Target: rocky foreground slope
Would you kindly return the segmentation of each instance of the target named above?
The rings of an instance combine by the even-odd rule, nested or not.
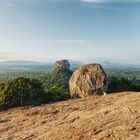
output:
[[[45,105],[37,107],[32,107],[16,108],[1,112],[0,113],[0,140],[140,140],[140,93],[135,93],[129,92],[131,93],[123,93],[108,95],[106,96],[94,97],[83,99],[77,99],[53,104]]]

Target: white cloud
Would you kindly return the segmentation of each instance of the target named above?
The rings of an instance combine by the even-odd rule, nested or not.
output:
[[[116,3],[121,4],[126,4],[130,3],[128,4],[135,3],[140,3],[140,0],[76,0],[78,1],[83,4],[82,5],[82,6],[96,9],[112,10],[117,10],[118,11],[119,10],[120,11],[125,9],[117,6],[118,5],[114,6],[108,5],[106,4],[111,4],[115,3],[116,5]]]
[[[80,2],[89,3],[105,3],[109,2],[114,3],[133,3],[140,2],[140,0],[79,0]]]
[[[49,2],[75,2],[90,3],[95,3],[99,4],[104,3],[140,3],[140,0],[69,0],[71,1],[67,0],[9,0],[8,7],[13,7],[14,6],[13,3],[18,3],[16,2],[20,3],[35,4],[40,4],[40,3],[48,1]]]
[[[80,0],[81,2],[90,3],[99,3],[108,2],[110,0]]]
[[[11,59],[15,57],[16,56],[15,53],[11,52],[0,52],[0,62],[2,60]]]
[[[59,40],[57,41],[53,41],[56,43],[72,43],[85,44],[86,42],[86,40]]]

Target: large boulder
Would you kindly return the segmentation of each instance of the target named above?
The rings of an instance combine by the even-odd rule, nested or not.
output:
[[[99,64],[90,64],[79,68],[74,72],[69,82],[70,90],[71,97],[85,97],[93,95],[103,95],[107,88],[106,75],[101,65]]]
[[[70,65],[68,60],[59,60],[61,61],[56,61],[54,65],[55,68],[65,68],[70,69]]]

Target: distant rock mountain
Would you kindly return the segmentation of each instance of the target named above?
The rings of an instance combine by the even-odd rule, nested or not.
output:
[[[44,88],[45,86],[46,90],[50,89],[55,86],[59,87],[59,88],[63,89],[64,92],[69,95],[69,80],[73,72],[71,71],[69,61],[67,60],[59,60],[61,61],[57,61],[55,62],[53,70],[46,74],[44,80],[41,82],[44,83]]]
[[[70,65],[68,60],[59,60],[61,61],[56,61],[54,65],[55,68],[65,68],[70,69]]]

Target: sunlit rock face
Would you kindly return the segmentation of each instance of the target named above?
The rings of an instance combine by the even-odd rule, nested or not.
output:
[[[71,97],[75,98],[76,97],[85,97],[93,95],[103,95],[105,91],[106,93],[107,88],[106,75],[101,65],[99,64],[88,64],[90,65],[86,65],[79,68],[74,72],[69,82],[70,90]]]
[[[56,61],[54,65],[55,68],[65,68],[70,69],[70,65],[68,60],[59,60],[61,61]]]

